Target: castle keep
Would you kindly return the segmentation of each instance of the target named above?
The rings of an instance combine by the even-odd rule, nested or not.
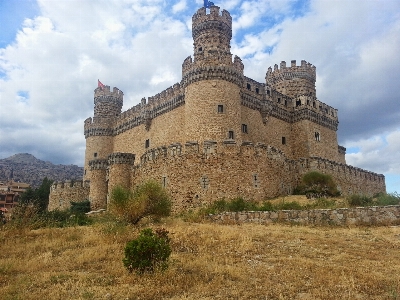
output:
[[[171,194],[175,211],[197,207],[222,198],[242,197],[257,200],[291,193],[306,172],[313,170],[332,175],[343,195],[358,193],[369,195],[385,191],[385,179],[382,175],[346,165],[345,158],[346,149],[337,143],[338,113],[336,109],[318,100],[315,87],[316,67],[304,60],[298,65],[294,60],[287,64],[283,61],[266,71],[265,82],[258,82],[244,75],[244,65],[238,56],[232,57],[230,43],[232,36],[232,18],[226,10],[220,11],[219,7],[211,6],[209,13],[202,7],[192,17],[192,34],[194,42],[194,55],[186,58],[182,65],[182,80],[158,94],[123,112],[123,92],[117,88],[99,87],[94,90],[94,116],[85,120],[84,131],[86,142],[84,182],[73,186],[63,183],[55,183],[51,189],[49,210],[68,207],[69,201],[83,200],[83,194],[90,200],[92,209],[106,208],[111,190],[118,184],[130,188],[150,179],[160,182]]]

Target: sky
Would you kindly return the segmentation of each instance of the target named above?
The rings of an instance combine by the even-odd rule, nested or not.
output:
[[[0,158],[5,158],[17,153],[30,153],[38,158],[57,164],[75,164],[83,167],[85,143],[83,132],[83,121],[93,115],[93,93],[99,79],[106,85],[115,86],[124,92],[124,111],[139,103],[141,98],[152,96],[181,80],[181,66],[184,59],[193,53],[193,41],[191,35],[191,16],[204,4],[202,0],[0,0]],[[214,4],[230,12],[233,20],[232,54],[240,56],[245,66],[244,75],[264,83],[267,68],[282,61],[305,60],[316,66],[317,76],[316,87],[318,100],[338,109],[339,122],[338,143],[347,148],[346,161],[351,165],[385,175],[388,193],[400,190],[400,0],[215,0]]]

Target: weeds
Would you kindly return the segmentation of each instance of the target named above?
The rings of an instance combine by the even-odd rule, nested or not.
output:
[[[164,229],[157,229],[154,234],[151,228],[146,228],[141,231],[139,237],[127,243],[125,249],[125,257],[123,260],[124,265],[129,272],[135,271],[139,274],[146,272],[152,272],[158,268],[165,270],[168,266],[168,259],[171,253],[170,240],[168,237],[168,231]]]

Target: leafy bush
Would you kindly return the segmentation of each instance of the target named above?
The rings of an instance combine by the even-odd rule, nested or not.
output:
[[[20,202],[23,204],[28,205],[33,205],[37,208],[38,208],[40,212],[42,212],[46,211],[48,206],[49,200],[50,188],[53,182],[53,181],[45,177],[42,181],[41,185],[37,188],[36,189],[28,188],[25,192],[21,194]]]
[[[258,210],[263,211],[275,211],[276,209],[272,203],[268,201],[264,201],[261,206],[258,207]]]
[[[41,211],[41,208],[36,205],[30,204],[25,204],[21,203],[14,208],[11,220],[7,224],[8,227],[13,228],[18,228],[22,229],[26,228],[31,229],[36,229],[46,227],[58,227],[79,226],[88,225],[92,223],[92,219],[82,213],[74,213],[69,210],[65,210],[61,211],[60,210],[48,211]]]
[[[294,189],[294,194],[307,194],[307,193],[311,194],[331,196],[337,196],[341,194],[337,189],[337,187],[334,181],[330,175],[320,173],[315,171],[312,171],[307,173],[303,176],[301,184]]]
[[[90,201],[88,200],[84,200],[86,201],[76,202],[70,201],[71,206],[70,209],[71,213],[80,213],[84,214],[85,213],[90,212],[91,208],[90,207]]]
[[[400,203],[400,195],[395,192],[396,193],[386,194],[382,194],[378,195],[376,201],[376,205],[382,205],[380,206],[391,205],[399,205]]]
[[[170,240],[168,236],[168,231],[164,229],[157,229],[155,234],[149,227],[141,231],[138,238],[127,243],[125,249],[125,258],[122,260],[125,267],[131,273],[134,269],[139,275],[146,271],[151,272],[159,268],[163,270],[168,267],[168,259],[171,253]]]
[[[295,201],[289,202],[282,201],[274,206],[275,210],[301,210],[305,208],[299,204],[299,203]]]
[[[227,207],[229,211],[239,212],[240,211],[247,211],[256,210],[257,208],[257,207],[254,203],[247,201],[246,202],[243,198],[239,197],[234,199],[228,203]]]
[[[314,203],[310,205],[306,205],[306,208],[309,209],[323,209],[332,208],[336,207],[336,202],[335,200],[331,200],[324,198],[318,198]]]
[[[157,218],[170,215],[171,207],[171,201],[165,189],[161,187],[161,185],[154,181],[149,181],[141,185],[137,186],[133,192],[125,188],[118,186],[113,189],[111,194],[110,209],[112,212],[127,222],[134,224],[138,223],[143,217],[150,216]]]
[[[373,204],[373,198],[362,195],[355,194],[350,196],[347,199],[349,206],[368,206]]]

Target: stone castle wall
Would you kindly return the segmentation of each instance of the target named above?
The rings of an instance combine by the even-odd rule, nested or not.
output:
[[[133,186],[144,182],[150,179],[156,180],[166,187],[174,200],[174,211],[180,211],[186,209],[199,207],[219,199],[225,198],[230,199],[240,196],[248,200],[262,200],[266,198],[290,194],[300,182],[302,176],[309,171],[315,170],[332,176],[345,196],[354,193],[370,195],[385,191],[384,176],[347,165],[316,157],[297,160],[289,160],[279,149],[261,144],[244,143],[240,145],[227,141],[220,143],[208,141],[201,143],[174,144],[167,147],[148,150],[140,159],[140,163],[134,167],[131,180]]]
[[[67,180],[63,182],[54,182],[50,190],[49,202],[48,211],[57,210],[55,209],[61,210],[70,209],[70,202],[79,202],[89,200],[89,191],[90,187],[88,182],[79,181],[73,182]]]
[[[341,226],[358,225],[398,225],[400,221],[400,206],[365,207],[330,209],[302,210],[292,210],[270,211],[258,212],[254,211],[244,212],[227,212],[216,215],[210,215],[209,218],[213,222],[229,224],[236,223],[250,223],[269,224],[278,222],[295,224],[314,225],[337,225]]]

